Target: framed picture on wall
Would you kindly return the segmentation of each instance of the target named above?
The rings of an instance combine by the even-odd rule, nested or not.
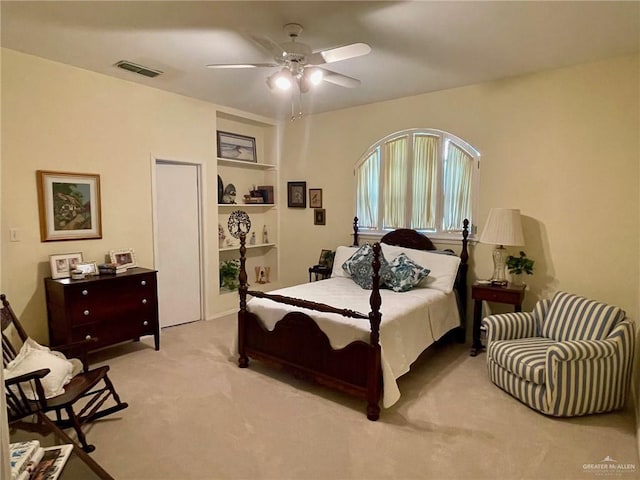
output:
[[[217,154],[219,158],[234,160],[253,162],[257,163],[256,146],[256,142],[255,138],[238,134],[220,131],[217,131]]]
[[[288,207],[293,208],[306,208],[306,182],[302,181],[295,181],[291,182],[288,182],[288,196],[287,194],[288,202]]]
[[[89,174],[45,171],[37,170],[37,184],[40,222],[41,241],[58,241],[65,240],[98,239],[102,238],[101,223],[100,176],[96,174]]]
[[[325,225],[326,223],[326,210],[324,209],[314,209],[314,225]]]
[[[318,189],[309,189],[309,204],[310,208],[322,208],[322,189],[316,188]]]

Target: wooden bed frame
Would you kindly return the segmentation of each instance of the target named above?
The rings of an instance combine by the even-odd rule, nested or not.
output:
[[[366,400],[367,404],[366,412],[368,420],[378,420],[380,412],[379,402],[382,390],[381,351],[379,341],[379,330],[382,315],[380,311],[381,303],[379,273],[381,248],[379,243],[374,243],[373,278],[373,288],[370,295],[370,312],[366,314],[345,309],[339,309],[325,304],[257,291],[249,291],[247,281],[245,236],[241,235],[239,280],[240,308],[238,314],[238,335],[239,367],[248,368],[249,357],[288,371],[299,377],[305,378]],[[355,341],[338,350],[332,348],[328,338],[311,317],[301,312],[290,312],[277,322],[273,331],[266,330],[258,316],[247,310],[247,295],[270,299],[276,302],[327,313],[333,313],[370,322],[371,330],[369,343],[362,341]],[[454,288],[457,292],[461,316],[461,325],[457,328],[458,339],[464,340],[466,313],[466,277],[468,266],[468,220],[463,223],[461,260]],[[436,250],[435,246],[428,237],[409,229],[398,229],[383,236],[380,242],[419,250]],[[358,246],[357,217],[354,221],[354,246]]]

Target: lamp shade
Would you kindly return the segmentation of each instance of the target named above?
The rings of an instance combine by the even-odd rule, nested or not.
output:
[[[482,243],[507,246],[520,246],[525,244],[520,213],[520,209],[492,208],[489,213],[487,220],[479,240]]]

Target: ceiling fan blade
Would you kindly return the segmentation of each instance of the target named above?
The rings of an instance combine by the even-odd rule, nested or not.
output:
[[[364,43],[355,43],[346,45],[313,53],[313,54],[307,57],[307,64],[312,65],[319,65],[325,63],[331,63],[368,54],[371,50],[370,46]]]
[[[271,63],[253,63],[249,64],[212,64],[206,65],[207,68],[226,69],[260,68],[267,67],[277,67],[279,64]]]
[[[249,38],[271,56],[275,58],[284,56],[285,52],[280,45],[269,38],[264,36],[249,35]]]
[[[358,87],[361,83],[361,81],[343,74],[323,69],[323,80],[344,87],[349,88],[353,88]]]

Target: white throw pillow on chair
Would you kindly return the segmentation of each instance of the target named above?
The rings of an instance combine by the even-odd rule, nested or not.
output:
[[[28,338],[21,348],[16,358],[9,363],[4,370],[4,378],[6,380],[31,372],[46,368],[50,369],[50,373],[41,379],[46,398],[51,398],[64,393],[64,387],[78,371],[77,364],[67,359],[62,353],[58,352],[52,351],[47,347],[40,345],[32,339]],[[26,395],[30,400],[37,400],[37,395],[33,382],[21,384]]]

